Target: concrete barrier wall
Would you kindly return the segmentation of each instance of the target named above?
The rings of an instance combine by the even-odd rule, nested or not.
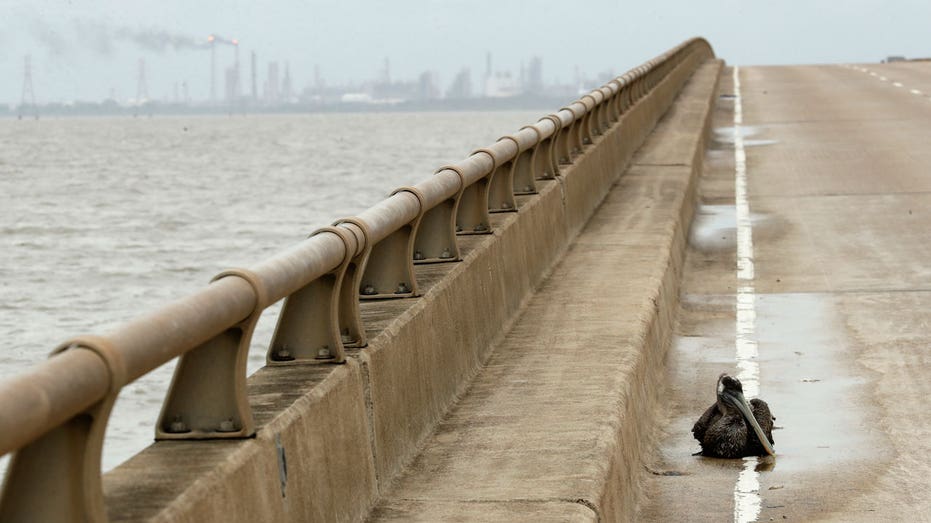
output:
[[[626,113],[618,123],[583,151],[557,180],[540,181],[538,195],[518,198],[520,213],[493,214],[494,234],[464,238],[462,263],[418,266],[423,298],[363,304],[362,313],[369,330],[369,347],[350,353],[350,360],[343,366],[299,366],[262,369],[249,379],[249,399],[259,430],[255,439],[206,442],[166,441],[156,443],[103,478],[106,502],[111,520],[208,521],[354,521],[363,520],[380,495],[417,453],[420,445],[468,386],[496,339],[503,335],[537,285],[543,280],[630,162],[631,158],[703,58],[697,56],[683,64]],[[627,462],[638,457],[638,448],[619,443],[610,466],[612,483],[634,481]],[[646,344],[663,345],[668,332],[671,310],[665,303],[657,316],[644,319]],[[675,286],[684,237],[678,231],[663,280],[664,289]],[[633,382],[625,416],[636,416],[650,401],[651,390]],[[603,514],[612,513],[612,507],[630,506],[621,489],[611,486],[599,503]],[[642,364],[644,376],[657,372],[657,361]],[[620,442],[639,441],[639,435],[622,433]],[[683,207],[683,225],[691,213]]]
[[[640,332],[632,342],[637,359],[621,381],[622,410],[618,420],[615,444],[609,458],[610,466],[597,503],[597,519],[604,521],[634,521],[642,494],[641,483],[645,464],[642,459],[650,451],[660,388],[657,384],[664,382],[665,357],[674,326],[688,235],[697,199],[696,188],[701,171],[722,62],[706,64],[697,74],[703,76],[673,109],[674,115],[667,115],[667,125],[656,130],[662,145],[653,150],[640,150],[633,165],[625,175],[625,182],[635,186],[637,178],[663,179],[667,197],[673,200],[670,207],[675,213],[671,220],[656,220],[665,226],[666,243],[660,252],[660,259],[656,265],[656,279],[649,296],[650,304],[643,307]]]

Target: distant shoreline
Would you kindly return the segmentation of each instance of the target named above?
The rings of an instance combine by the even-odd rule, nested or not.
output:
[[[571,101],[561,97],[537,97],[523,96],[504,98],[475,98],[448,100],[408,101],[396,103],[364,103],[292,104],[273,106],[248,105],[230,106],[195,106],[154,103],[135,107],[112,104],[99,104],[87,103],[42,105],[37,108],[40,120],[43,116],[117,116],[136,117],[200,115],[229,115],[299,114],[348,113],[436,112],[500,111],[521,110],[541,110],[554,112]],[[5,108],[0,109],[0,117],[17,119],[20,113],[23,120],[35,118],[35,110],[30,107],[22,110]]]

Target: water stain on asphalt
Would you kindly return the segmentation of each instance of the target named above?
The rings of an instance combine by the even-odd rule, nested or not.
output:
[[[790,471],[810,470],[825,465],[837,466],[868,444],[868,437],[858,428],[867,422],[861,409],[850,408],[866,384],[866,379],[856,373],[843,323],[840,319],[832,296],[821,294],[758,294],[756,329],[759,346],[761,373],[761,392],[775,409],[779,425],[786,429],[779,431],[778,453],[781,470]]]
[[[736,211],[734,205],[723,205],[701,204],[696,211],[690,232],[690,245],[701,251],[717,251],[735,248],[737,239]],[[755,234],[766,234],[766,228],[773,222],[767,215],[760,213],[750,213],[750,219]]]

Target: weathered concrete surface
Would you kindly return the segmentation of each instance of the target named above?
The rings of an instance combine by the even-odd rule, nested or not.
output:
[[[105,476],[105,489],[110,520],[215,521],[357,520],[363,518],[375,493],[374,463],[371,457],[364,403],[361,366],[355,360],[339,367],[311,366],[279,367],[261,370],[249,380],[250,399],[260,430],[255,439],[204,442],[190,441],[168,441],[155,444]],[[283,449],[288,472],[283,486],[278,446]],[[313,474],[308,471],[327,470],[328,474]]]
[[[401,503],[390,503],[379,507],[377,519],[428,523],[451,522],[498,521],[520,523],[588,523],[597,520],[594,510],[573,500],[530,500],[490,501],[485,500],[465,501],[420,501],[406,500]]]
[[[493,215],[494,234],[462,238],[463,262],[417,267],[423,298],[362,303],[362,313],[370,341],[368,348],[353,351],[346,366],[302,366],[265,368],[249,379],[249,397],[258,428],[256,439],[240,441],[158,442],[104,477],[104,489],[110,520],[208,521],[360,521],[423,444],[481,366],[494,340],[499,339],[604,196],[697,65],[687,62],[627,112],[622,121],[575,157],[558,181],[541,181],[539,195],[518,197],[520,212]],[[587,507],[553,508],[567,518],[587,514]],[[529,503],[526,518],[548,511],[549,505]],[[515,505],[490,510],[506,516],[521,510]]]
[[[931,394],[931,262],[928,230],[931,223],[931,151],[925,146],[931,139],[931,64],[862,65],[868,72],[837,66],[740,68],[755,265],[755,336],[759,344],[760,396],[768,401],[776,418],[776,458],[763,460],[759,468],[760,521],[931,521],[931,465],[925,457],[931,449],[931,422],[922,413],[922,401]],[[669,354],[661,446],[645,474],[650,501],[638,517],[645,521],[724,521],[733,519],[735,483],[744,462],[691,456],[699,447],[688,431],[703,409],[713,401],[717,373],[734,370],[736,268],[735,264],[733,103],[721,98],[715,112],[716,140],[708,155],[699,190],[702,202],[691,232],[675,339]],[[733,93],[728,70],[722,77],[722,93]]]
[[[691,216],[696,174],[720,63],[709,63],[699,70],[611,191],[563,258],[529,302],[510,331],[495,347],[484,368],[428,441],[416,459],[373,514],[375,520],[436,521],[452,519],[477,521],[604,520],[630,519],[637,505],[641,454],[645,453],[652,409],[675,305],[687,227]]]

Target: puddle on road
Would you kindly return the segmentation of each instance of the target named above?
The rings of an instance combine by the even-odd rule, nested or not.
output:
[[[777,456],[771,461],[764,461],[760,470],[803,471],[848,460],[868,443],[869,437],[859,429],[866,422],[863,411],[856,408],[867,380],[857,375],[843,324],[837,316],[832,298],[828,294],[756,294],[755,299],[755,336],[759,349],[760,379],[760,397],[768,402],[777,420],[775,433]],[[683,298],[681,330],[674,339],[670,357],[678,368],[699,374],[695,380],[698,386],[687,386],[683,389],[700,395],[702,407],[714,401],[714,383],[720,371],[736,374],[734,355],[734,296],[689,295]],[[719,466],[723,460],[697,458]],[[692,412],[693,422],[701,413],[701,408]],[[697,441],[691,442],[697,451]]]
[[[744,147],[750,147],[771,145],[781,143],[777,140],[765,139],[750,139],[743,142]]]
[[[774,434],[776,456],[758,459],[760,508],[759,521],[812,517],[814,511],[825,509],[834,492],[856,489],[857,475],[850,472],[874,461],[875,432],[867,428],[872,418],[867,379],[858,375],[852,348],[834,298],[825,294],[756,294],[755,336],[759,345],[760,397],[768,402],[776,418]],[[654,477],[650,490],[651,503],[642,514],[644,521],[672,521],[682,514],[692,514],[697,520],[731,520],[735,480],[744,468],[744,460],[724,460],[691,455],[700,449],[689,430],[702,411],[714,401],[714,382],[721,372],[735,373],[735,296],[683,294],[678,328],[668,355],[670,392],[666,406],[669,417],[653,468],[682,472],[679,477]],[[696,500],[707,500],[697,513]]]
[[[691,228],[689,241],[691,246],[703,251],[714,251],[735,248],[737,232],[735,205],[713,205],[701,204],[696,211]],[[758,213],[750,213],[750,219],[755,233],[771,220],[765,215]]]
[[[732,126],[714,127],[715,139],[722,142],[733,143],[734,141],[734,132],[735,128]],[[759,135],[765,128],[761,126],[743,125],[739,127],[741,137],[745,139],[749,137]]]
[[[740,135],[743,139],[743,147],[765,146],[780,143],[778,140],[750,138],[763,132],[765,128],[761,126],[739,126]],[[713,143],[713,147],[732,149],[735,141],[734,131],[734,127],[719,127],[714,129]]]

